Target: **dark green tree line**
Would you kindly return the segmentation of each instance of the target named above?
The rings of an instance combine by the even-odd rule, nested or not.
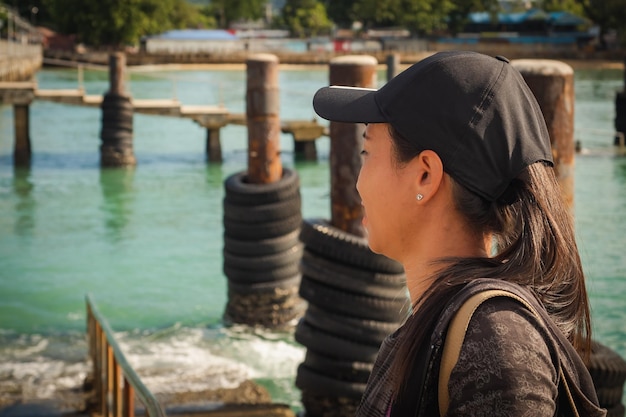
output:
[[[616,30],[621,41],[622,45],[626,45],[626,0],[575,0],[581,5],[585,15],[600,27],[600,39],[603,44],[604,35],[610,30]]]
[[[280,17],[274,25],[288,28],[293,35],[299,38],[329,34],[332,27],[332,23],[328,18],[324,4],[316,0],[287,0]]]
[[[119,47],[129,44],[136,44],[142,36],[160,33],[174,28],[195,27],[205,27],[212,24],[211,18],[202,14],[197,6],[192,5],[185,0],[42,0],[42,7],[49,16],[54,29],[66,34],[77,34],[80,41],[93,46],[108,46]]]
[[[37,19],[37,23],[45,23],[62,33],[77,34],[80,41],[93,46],[120,46],[137,43],[142,36],[160,33],[175,28],[227,28],[234,22],[242,20],[257,20],[263,18],[267,0],[214,0],[191,3],[187,0],[30,0],[27,7],[20,7],[20,12],[25,19]],[[445,32],[457,34],[467,22],[468,13],[478,11],[489,11],[495,18],[499,8],[498,0],[356,0],[352,1],[330,0],[287,0],[281,15],[273,23],[274,27],[291,30],[292,36],[303,37],[329,34],[333,27],[346,28],[359,21],[364,29],[383,27],[399,27],[408,29],[414,34],[425,36]],[[542,0],[536,4],[548,11],[563,10],[586,16],[600,27],[603,34],[610,30],[617,30],[626,42],[626,0]],[[35,16],[32,12],[33,6],[38,12]]]

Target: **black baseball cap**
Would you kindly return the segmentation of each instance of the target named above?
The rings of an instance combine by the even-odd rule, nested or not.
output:
[[[536,99],[521,75],[504,57],[491,57],[475,52],[449,51],[437,53],[416,63],[393,78],[378,90],[339,86],[324,87],[317,91],[313,99],[313,106],[318,116],[331,121],[357,123],[389,123],[405,138],[416,143],[418,148],[434,150],[440,157],[446,172],[462,185],[489,201],[498,200],[510,183],[525,167],[541,160],[553,164],[550,139],[542,113]]]

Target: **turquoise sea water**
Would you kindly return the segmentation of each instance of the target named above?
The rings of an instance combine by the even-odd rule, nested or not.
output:
[[[0,106],[0,398],[17,385],[26,399],[52,397],[57,389],[80,385],[88,369],[85,363],[85,293],[91,293],[114,329],[133,364],[154,392],[179,391],[231,386],[246,378],[253,378],[269,388],[275,400],[299,407],[299,393],[293,382],[297,366],[303,359],[304,349],[294,341],[291,332],[272,332],[223,327],[221,318],[226,302],[226,280],[222,272],[222,213],[223,181],[228,175],[245,169],[247,137],[245,126],[228,126],[222,130],[223,164],[205,162],[205,131],[190,120],[137,114],[134,119],[134,144],[138,165],[133,169],[100,169],[99,160],[100,110],[36,101],[30,108],[33,159],[31,169],[12,168],[13,118],[11,106]],[[588,280],[593,313],[594,338],[626,356],[626,158],[617,156],[613,144],[614,93],[622,87],[623,73],[618,70],[584,70],[575,71],[576,110],[575,137],[583,143],[583,152],[577,156],[575,180],[575,214],[578,239]],[[176,98],[185,104],[222,104],[235,114],[245,112],[245,70],[132,70],[126,86],[134,98]],[[329,189],[328,138],[318,140],[318,162],[295,161],[291,136],[281,135],[282,165],[296,169],[300,175],[304,217],[330,217]],[[310,103],[314,90],[328,83],[327,67],[285,67],[280,70],[281,119],[310,119],[315,117]],[[40,88],[77,88],[77,70],[44,69],[37,74]],[[88,94],[101,94],[109,88],[106,72],[88,71],[84,75],[84,86]],[[378,81],[386,79],[381,70]]]

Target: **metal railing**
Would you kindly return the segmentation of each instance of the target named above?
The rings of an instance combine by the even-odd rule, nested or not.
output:
[[[128,362],[116,341],[112,330],[106,320],[97,309],[92,297],[87,293],[86,297],[87,317],[87,327],[89,343],[89,353],[93,363],[94,379],[94,389],[96,408],[95,413],[102,417],[135,417],[135,396],[144,406],[148,417],[167,417],[161,406],[153,395],[143,383]]]

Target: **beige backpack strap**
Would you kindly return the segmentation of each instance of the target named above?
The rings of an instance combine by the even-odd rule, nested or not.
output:
[[[522,298],[512,293],[502,290],[488,290],[476,294],[472,296],[466,301],[463,304],[455,314],[451,321],[445,338],[440,367],[438,390],[438,395],[440,415],[442,417],[446,414],[449,404],[449,397],[448,384],[452,370],[457,363],[460,352],[469,323],[476,309],[485,301],[493,297],[504,296],[516,299],[528,308],[533,314],[537,315],[529,303]]]

